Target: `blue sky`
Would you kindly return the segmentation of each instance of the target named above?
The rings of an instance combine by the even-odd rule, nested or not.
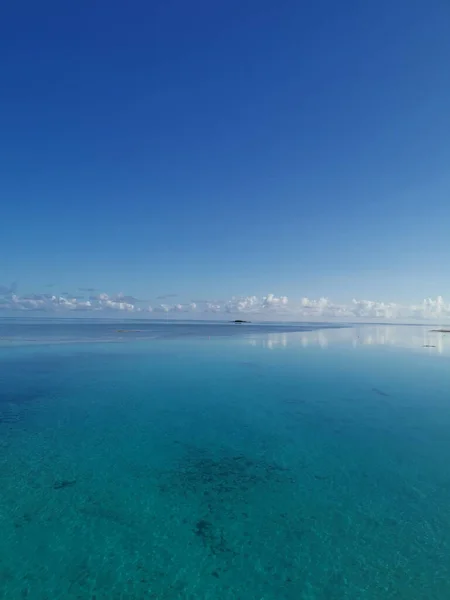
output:
[[[441,295],[450,300],[450,281],[447,275],[450,256],[450,5],[448,0],[379,2],[221,1],[110,2],[25,2],[4,4],[0,9],[0,78],[0,281],[5,299],[13,295],[28,298],[44,295],[79,297],[80,302],[102,293],[116,301],[119,293],[145,301],[137,306],[161,305],[161,296],[174,293],[171,302],[187,307],[194,300],[229,302],[232,297],[256,297],[261,307],[270,292],[291,302],[326,297],[341,305],[355,298],[410,305]]]

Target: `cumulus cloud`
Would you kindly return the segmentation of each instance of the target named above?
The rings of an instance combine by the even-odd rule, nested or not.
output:
[[[164,304],[159,304],[161,305],[157,305],[153,308],[153,312],[158,313],[165,313],[169,312],[169,306]]]
[[[188,304],[179,304],[181,303],[173,304],[160,304],[154,307],[153,310],[154,312],[165,313],[179,313],[192,312],[197,309],[197,305],[192,302]]]
[[[288,298],[285,296],[278,297],[273,294],[269,294],[260,298],[256,296],[238,297],[234,297],[223,305],[226,313],[251,313],[272,312],[285,313],[288,302]]]
[[[336,319],[379,320],[387,321],[398,320],[437,320],[450,317],[450,304],[446,304],[440,295],[435,299],[424,299],[422,303],[417,305],[412,304],[406,305],[391,302],[353,299],[349,304],[336,304],[326,298],[321,298],[317,300],[311,300],[305,297],[301,300],[298,313],[302,316]]]
[[[245,297],[232,297],[229,301],[224,304],[224,309],[226,313],[245,312],[249,313],[257,311],[258,300],[256,296],[249,296]]]
[[[172,311],[170,312],[182,312],[184,311],[183,307],[184,306],[180,304],[176,304],[172,306],[170,310]]]
[[[101,293],[97,295],[91,295],[89,298],[89,300],[94,301],[92,302],[108,300],[109,298],[108,294],[104,293]]]
[[[222,305],[218,303],[210,302],[206,302],[205,308],[205,312],[220,313],[222,309]]]
[[[336,303],[325,297],[314,299],[305,297],[297,301],[288,300],[286,296],[270,293],[261,297],[253,295],[245,296],[235,296],[228,300],[199,300],[186,303],[162,303],[152,306],[139,306],[140,301],[133,296],[120,293],[111,295],[104,292],[89,296],[87,300],[82,296],[65,293],[60,295],[50,294],[29,294],[21,296],[14,292],[14,286],[2,286],[0,290],[0,311],[44,311],[49,313],[90,312],[145,313],[164,314],[176,316],[188,313],[202,315],[206,318],[208,314],[221,315],[226,318],[232,315],[247,315],[253,320],[328,321],[433,321],[438,322],[450,319],[450,304],[445,302],[442,297],[424,299],[421,303],[406,305],[383,301],[354,299],[347,303]]]
[[[107,294],[101,294],[97,297],[92,297],[86,301],[75,297],[61,296],[46,294],[35,294],[21,297],[13,293],[8,300],[3,303],[3,308],[15,311],[42,311],[51,312],[78,311],[85,311],[90,310],[95,311],[106,310],[129,311],[131,312],[139,310],[133,304],[125,302],[112,300]]]
[[[132,303],[126,301],[126,297],[122,295],[118,295],[110,297],[107,293],[103,293],[89,299],[94,302],[96,310],[107,310],[124,311],[131,312],[136,311],[137,313],[139,309]]]
[[[290,302],[286,296],[277,296],[273,294],[269,294],[261,298],[255,296],[235,297],[223,304],[208,303],[204,309],[208,312],[245,313],[263,319],[267,316],[294,321],[313,320],[354,321],[423,321],[432,320],[437,321],[450,319],[450,303],[446,303],[440,295],[436,299],[428,298],[419,304],[404,305],[391,302],[360,299],[354,299],[348,303],[336,303],[325,297],[314,299],[304,297],[298,302]]]
[[[288,302],[288,298],[285,296],[276,297],[274,294],[268,294],[268,296],[262,298],[262,308],[268,308],[272,309],[273,308],[278,309],[276,308],[287,306]]]

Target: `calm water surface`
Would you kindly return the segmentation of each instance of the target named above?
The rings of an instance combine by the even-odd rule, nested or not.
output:
[[[429,327],[360,327],[339,329],[291,326],[238,328],[231,326],[113,324],[109,325],[0,323],[0,597],[4,600],[248,599],[253,600],[450,599],[450,355],[447,335],[429,333]]]

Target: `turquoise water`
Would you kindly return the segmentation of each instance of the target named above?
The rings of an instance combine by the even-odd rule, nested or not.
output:
[[[448,600],[450,593],[450,366],[447,337],[420,327],[367,327],[295,331],[295,327],[238,329],[232,326],[177,329],[178,325],[153,325],[144,331],[119,334],[117,328],[139,329],[138,325],[94,325],[83,333],[75,322],[52,327],[16,323],[0,327],[3,342],[0,351],[0,597],[4,600],[246,599],[263,600],[419,599]]]

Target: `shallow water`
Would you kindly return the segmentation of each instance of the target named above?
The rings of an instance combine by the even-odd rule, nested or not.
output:
[[[164,325],[153,338],[140,339],[138,331],[118,338],[96,331],[82,336],[78,325],[61,337],[34,329],[32,345],[26,325],[15,324],[7,333],[9,343],[0,348],[0,597],[5,600],[84,599],[90,600],[191,599],[319,600],[350,599],[448,599],[450,595],[450,385],[450,364],[446,336],[418,327],[364,327],[340,329],[280,330],[244,330],[228,335],[211,330],[177,330],[177,325]],[[127,323],[114,329],[139,329]]]

